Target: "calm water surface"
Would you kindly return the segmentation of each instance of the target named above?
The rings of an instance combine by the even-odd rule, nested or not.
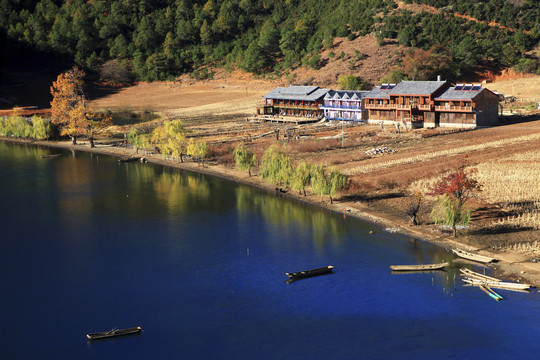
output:
[[[114,158],[66,151],[0,143],[1,235],[0,267],[1,300],[0,343],[3,359],[477,359],[495,355],[499,358],[536,359],[540,351],[540,299],[537,291],[527,294],[500,290],[505,299],[499,304],[476,288],[462,287],[456,267],[444,272],[393,275],[389,264],[442,262],[454,258],[448,252],[398,234],[388,233],[373,225],[275,196],[269,193],[219,179],[146,164],[119,164]],[[145,330],[141,335],[87,343],[85,333],[140,325]],[[287,283],[283,273],[333,264],[336,273]],[[41,159],[39,154],[62,152],[62,158]]]

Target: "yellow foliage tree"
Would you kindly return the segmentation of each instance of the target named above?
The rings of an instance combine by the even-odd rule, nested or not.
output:
[[[53,99],[51,103],[51,116],[53,123],[60,127],[60,134],[70,136],[72,140],[72,144],[76,146],[76,138],[79,136],[86,136],[89,138],[91,147],[94,147],[94,136],[99,133],[112,124],[111,117],[92,111],[86,98],[83,90],[85,73],[76,67],[71,68],[73,69],[59,75],[53,84],[50,89]]]

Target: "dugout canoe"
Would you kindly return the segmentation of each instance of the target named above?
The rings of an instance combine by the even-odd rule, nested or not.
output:
[[[501,282],[502,280],[497,278],[478,273],[471,270],[467,268],[461,268],[460,271],[462,274],[459,275],[464,276],[478,279],[479,280],[484,280],[488,281]]]
[[[483,263],[488,263],[496,261],[497,259],[495,258],[481,255],[472,253],[462,250],[460,250],[452,249],[453,253],[460,257],[470,260],[471,260]]]
[[[284,273],[290,278],[293,279],[297,279],[315,276],[324,274],[332,272],[334,266],[329,265],[331,266],[327,266],[319,268],[314,269],[295,272],[288,273]]]
[[[104,332],[90,333],[86,335],[89,340],[96,340],[101,339],[121,336],[140,333],[142,331],[142,327],[131,327],[133,328],[119,329],[113,329],[109,331]]]
[[[510,290],[530,290],[531,286],[530,284],[525,284],[510,282],[498,281],[494,281],[482,280],[471,278],[465,277],[467,278],[462,279],[465,283],[476,286],[480,286],[496,288]]]
[[[442,262],[444,263],[428,264],[406,265],[391,265],[390,268],[395,271],[423,271],[440,270],[448,266],[450,262]]]

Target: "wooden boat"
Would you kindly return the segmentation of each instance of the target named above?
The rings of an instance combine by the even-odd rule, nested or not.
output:
[[[490,288],[485,286],[479,286],[481,290],[497,301],[500,301],[504,298]]]
[[[127,335],[140,333],[143,329],[140,327],[131,327],[133,328],[119,329],[113,329],[109,331],[103,332],[94,333],[90,333],[86,335],[88,339],[93,340],[95,340],[107,338]]]
[[[407,265],[391,265],[390,268],[395,271],[422,271],[439,270],[449,265],[449,262],[442,262],[444,263],[429,264]]]
[[[309,270],[299,271],[300,272],[285,273],[289,278],[293,279],[297,279],[315,276],[323,274],[332,272],[332,269],[335,267],[330,265],[330,266],[323,267]]]
[[[496,258],[481,255],[472,253],[462,250],[460,250],[452,249],[453,253],[460,257],[470,260],[471,260],[483,263],[489,263],[497,260]]]
[[[497,288],[509,290],[530,290],[531,286],[530,284],[525,284],[509,282],[499,281],[495,281],[481,280],[467,277],[462,280],[468,284],[477,286],[481,286]]]
[[[496,278],[475,272],[467,268],[464,268],[460,269],[461,274],[462,272],[461,276],[466,276],[480,280],[484,280],[498,282],[503,281],[500,279]]]
[[[59,157],[63,154],[57,153],[59,154],[43,154],[42,153],[41,158],[54,158]]]

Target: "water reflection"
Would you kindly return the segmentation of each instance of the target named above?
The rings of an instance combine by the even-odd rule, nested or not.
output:
[[[311,233],[314,249],[321,249],[329,243],[335,244],[339,244],[347,233],[346,228],[341,220],[334,216],[329,216],[329,212],[306,205],[295,201],[285,200],[272,194],[260,192],[255,193],[250,187],[240,186],[235,189],[237,209],[240,217],[245,216],[251,212],[260,212],[268,224],[269,224],[284,237],[294,240],[297,238],[294,235],[298,232]]]

